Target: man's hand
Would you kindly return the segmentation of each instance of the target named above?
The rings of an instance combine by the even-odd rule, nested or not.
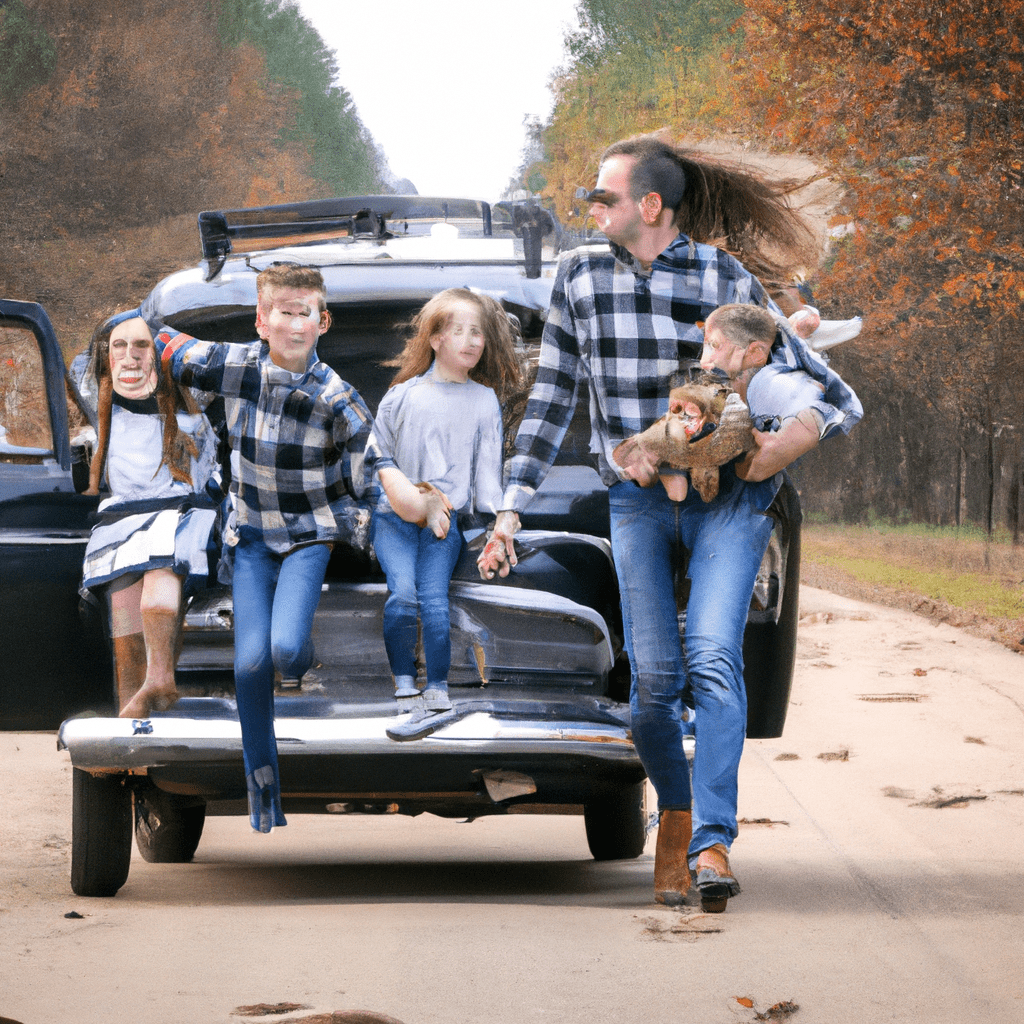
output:
[[[758,482],[768,479],[817,446],[820,435],[818,425],[811,411],[807,408],[796,416],[785,420],[778,431],[768,432],[751,431],[757,447],[736,465],[736,475],[747,482]]]
[[[658,468],[661,462],[660,457],[647,449],[634,435],[622,442],[615,450],[613,457],[620,467],[625,478],[633,480],[641,486],[648,487],[659,479]]]
[[[478,568],[481,578],[487,580],[493,579],[496,574],[503,579],[517,563],[513,540],[515,534],[520,528],[520,521],[517,513],[513,511],[499,511],[497,515],[494,525],[487,542],[477,561]]]

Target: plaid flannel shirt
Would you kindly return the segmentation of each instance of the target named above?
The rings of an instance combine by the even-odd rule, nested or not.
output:
[[[239,344],[205,342],[163,327],[156,339],[164,365],[182,384],[223,396],[232,452],[234,521],[224,533],[229,544],[238,539],[234,528],[249,527],[258,531],[269,549],[282,553],[307,542],[349,540],[369,514],[355,502],[364,497],[363,453],[373,419],[361,396],[329,367],[312,356],[304,375],[298,379],[272,362],[266,342]]]
[[[591,444],[603,482],[609,486],[623,479],[612,458],[612,451],[621,441],[646,429],[667,412],[672,377],[699,360],[703,344],[702,323],[715,308],[728,303],[749,302],[768,307],[780,320],[780,335],[772,354],[773,365],[807,371],[826,388],[818,407],[824,421],[823,436],[837,429],[848,431],[863,413],[854,392],[791,329],[758,280],[729,254],[680,235],[655,259],[649,272],[626,249],[613,244],[609,250],[578,249],[566,254],[560,263],[543,336],[537,377],[518,434],[501,508],[521,511],[529,502],[553,462],[571,419],[580,380],[588,382],[590,398]]]

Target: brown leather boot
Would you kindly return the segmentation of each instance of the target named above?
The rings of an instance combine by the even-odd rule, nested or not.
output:
[[[146,718],[152,713],[167,710],[178,698],[174,675],[181,620],[179,612],[163,608],[143,608],[142,613],[146,659],[145,681],[142,686],[121,710],[120,717],[133,718]]]
[[[688,849],[692,834],[691,812],[687,810],[664,810],[660,813],[656,850],[654,885],[656,902],[675,907],[682,904],[689,889],[691,880],[688,865]]]
[[[125,708],[140,690],[145,680],[146,672],[146,651],[144,637],[142,632],[113,636],[114,666],[119,710]]]
[[[717,844],[700,852],[697,858],[695,869],[695,882],[701,896],[702,909],[707,913],[724,913],[729,898],[738,895],[741,891],[740,885],[732,874],[728,859],[728,852],[723,844]]]

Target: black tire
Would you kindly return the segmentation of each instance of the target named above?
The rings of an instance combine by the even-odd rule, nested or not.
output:
[[[601,861],[637,858],[643,853],[646,840],[646,820],[645,782],[623,787],[609,795],[584,804],[584,820],[589,849],[595,860]]]
[[[107,775],[93,776],[83,770],[74,768],[73,776],[71,888],[76,895],[87,897],[113,897],[127,880],[130,868],[132,833],[132,795],[124,775]]]
[[[192,861],[202,835],[206,812],[205,802],[194,798],[178,796],[164,792],[153,786],[135,791],[135,839],[137,848],[144,859],[152,863],[187,863]]]

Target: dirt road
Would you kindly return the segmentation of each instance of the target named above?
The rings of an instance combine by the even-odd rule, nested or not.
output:
[[[653,845],[638,861],[598,864],[589,859],[581,818],[520,816],[463,823],[434,819],[296,817],[269,837],[252,834],[243,819],[210,819],[193,865],[150,865],[135,857],[128,883],[113,900],[86,900],[70,892],[70,765],[49,734],[0,734],[0,836],[0,1014],[30,1024],[231,1024],[245,1005],[288,1003],[295,1008],[270,1020],[296,1020],[357,1007],[388,1014],[407,1024],[664,1024],[780,1020],[818,1024],[896,1022],[1020,1024],[1024,1012],[1024,660],[997,645],[911,615],[804,588],[796,681],[785,738],[748,742],[741,774],[741,830],[732,861],[745,890],[721,917],[657,907],[650,901]]]

